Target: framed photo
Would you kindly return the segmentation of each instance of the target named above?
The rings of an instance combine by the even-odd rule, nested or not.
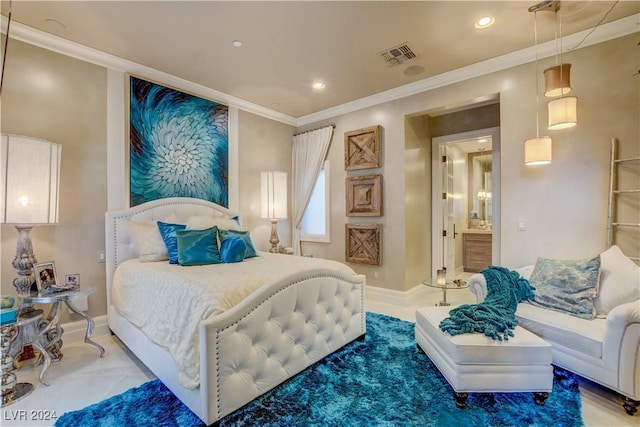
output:
[[[346,171],[381,167],[381,126],[377,125],[371,127],[345,132],[344,147],[345,152],[344,157]]]
[[[71,289],[79,289],[80,283],[80,275],[78,274],[67,274],[69,275],[65,275],[65,277],[64,288]]]
[[[55,262],[52,261],[48,262],[35,264],[33,267],[38,291],[46,290],[52,288],[58,287],[57,277],[54,263]]]
[[[381,265],[382,224],[346,224],[345,235],[346,236],[345,253],[346,262],[374,265]]]
[[[370,175],[366,176],[350,177],[346,178],[346,216],[382,216],[382,175]]]

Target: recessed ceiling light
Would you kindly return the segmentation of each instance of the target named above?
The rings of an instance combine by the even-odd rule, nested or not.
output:
[[[317,81],[312,84],[312,86],[313,88],[319,90],[319,89],[323,89],[325,88],[325,84],[320,81]]]
[[[475,28],[480,29],[486,28],[490,26],[495,22],[494,18],[489,16],[486,16],[479,19],[479,20],[475,22]]]
[[[233,40],[232,43],[233,46],[236,47],[240,47],[242,46],[242,42],[239,40]]]

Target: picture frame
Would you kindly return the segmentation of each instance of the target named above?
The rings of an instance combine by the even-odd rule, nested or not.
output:
[[[345,256],[346,262],[373,265],[381,265],[382,243],[382,224],[345,224]]]
[[[55,264],[52,260],[48,262],[39,263],[33,265],[34,272],[37,288],[39,292],[51,289],[58,287],[58,281],[56,272],[55,268]]]
[[[65,274],[64,288],[69,289],[79,289],[80,285],[80,274],[67,274],[66,276]]]
[[[382,175],[372,175],[351,177],[347,177],[345,181],[346,185],[346,216],[382,216]]]
[[[345,132],[344,137],[344,152],[345,171],[375,168],[381,167],[381,125],[373,126],[356,130]]]

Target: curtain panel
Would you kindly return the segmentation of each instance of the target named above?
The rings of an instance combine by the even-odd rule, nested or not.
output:
[[[301,255],[301,250],[300,237],[303,217],[320,170],[326,157],[333,133],[333,126],[328,126],[323,128],[293,136],[293,163],[292,167],[293,175],[292,185],[293,189],[292,205],[293,217],[293,247],[295,255]]]

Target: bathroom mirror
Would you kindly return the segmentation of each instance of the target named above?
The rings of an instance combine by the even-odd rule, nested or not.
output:
[[[469,208],[468,229],[485,229],[490,230],[492,227],[492,152],[485,150],[483,151],[469,153],[467,161],[468,167],[468,202]]]

